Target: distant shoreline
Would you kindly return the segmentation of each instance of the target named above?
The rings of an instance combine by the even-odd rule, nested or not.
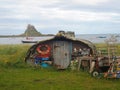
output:
[[[4,38],[13,37],[27,37],[23,35],[0,35],[0,38]],[[56,36],[52,34],[48,34],[46,35],[34,36],[29,36],[32,37],[43,37],[46,36],[44,37],[49,36]]]

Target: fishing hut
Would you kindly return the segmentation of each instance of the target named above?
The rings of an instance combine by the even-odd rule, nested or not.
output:
[[[96,58],[94,58],[96,54],[96,49],[94,45],[89,41],[81,39],[76,39],[75,36],[74,32],[68,31],[70,32],[59,31],[57,35],[56,35],[52,38],[46,40],[40,41],[32,46],[31,46],[27,52],[27,54],[25,58],[25,62],[30,64],[33,65],[40,65],[44,67],[47,67],[49,65],[53,66],[58,69],[65,69],[69,67],[72,61],[78,60],[77,61],[79,62],[78,69],[82,66],[82,68],[86,68],[84,67],[90,68],[90,61],[94,60]]]

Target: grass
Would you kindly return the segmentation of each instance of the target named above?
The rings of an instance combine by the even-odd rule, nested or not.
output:
[[[103,43],[100,44],[100,43],[96,44],[95,44],[97,48],[98,51],[101,51],[105,54],[103,55],[108,55],[108,48],[107,44]],[[120,45],[119,44],[115,44],[114,49],[115,49],[114,52],[115,50],[115,55],[120,56]],[[112,53],[112,52],[111,51],[111,53]]]
[[[24,57],[27,50],[30,46],[26,45],[0,45],[0,84],[0,90],[119,90],[119,85],[120,81],[112,79],[112,80],[101,79],[97,79],[92,77],[86,72],[79,71],[61,70],[63,71],[55,70],[55,69],[51,67],[49,68],[31,67],[24,63]]]

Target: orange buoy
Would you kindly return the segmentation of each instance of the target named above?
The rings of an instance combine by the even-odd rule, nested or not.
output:
[[[40,55],[40,57],[49,57],[50,56],[50,52],[51,48],[47,45],[40,45],[37,47],[37,51]]]

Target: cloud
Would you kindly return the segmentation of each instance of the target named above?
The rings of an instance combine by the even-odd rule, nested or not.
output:
[[[17,15],[11,15],[7,16],[9,15],[5,16],[1,16],[0,19],[15,19],[19,20],[30,19],[30,17],[25,15],[21,15],[23,14],[19,15],[21,14]]]
[[[10,11],[5,15],[1,16],[1,18],[6,18],[6,19],[10,18],[15,19],[21,20],[20,19],[24,20],[25,18],[25,20],[30,19],[38,19],[39,21],[39,18],[46,19],[52,19],[56,20],[54,19],[59,19],[71,21],[103,21],[101,20],[106,21],[104,20],[108,21],[110,21],[114,18],[113,17],[119,16],[119,13],[107,12],[109,13],[105,12],[99,12],[89,11],[85,10],[87,11],[82,10],[78,9],[80,10],[66,10],[62,9],[59,7],[51,7],[53,8],[46,7],[46,8],[42,6],[44,6],[56,4],[61,2],[65,2],[62,0],[63,1],[57,0],[38,0],[40,1],[36,0],[25,0],[27,1],[21,0],[20,1],[12,0],[16,3],[14,4],[9,4],[9,3],[5,5],[0,6],[0,7],[4,7],[4,9],[10,9]],[[104,3],[110,1],[108,0],[71,0],[72,4],[81,4],[92,5],[96,5],[100,3]]]
[[[78,4],[91,5],[96,5],[104,3],[106,3],[111,0],[71,0],[73,4]]]
[[[19,31],[21,28],[21,30],[25,28],[28,23],[35,25],[39,30],[41,29],[45,30],[50,29],[54,29],[53,31],[55,32],[55,29],[62,29],[72,30],[76,31],[80,29],[87,30],[89,31],[89,28],[95,27],[94,30],[101,27],[101,29],[104,29],[104,27],[114,30],[112,29],[112,25],[115,29],[115,25],[113,26],[112,24],[119,24],[120,22],[120,17],[119,4],[120,2],[116,0],[0,0],[1,1],[0,6],[0,30],[3,30],[3,28],[11,27],[11,29],[15,29],[19,28]],[[88,25],[92,23],[93,24],[92,27]],[[109,25],[111,25],[111,28],[109,28]],[[105,23],[103,26],[102,23]]]
[[[81,21],[79,22],[86,21],[106,21],[106,22],[110,21],[111,23],[112,19],[113,21],[115,17],[119,17],[120,15],[119,13],[114,13],[110,12],[112,13],[108,12],[95,12],[89,11],[75,10],[62,10],[55,8],[57,9],[46,9],[42,10],[41,14],[43,18],[48,19],[59,19],[71,21]]]
[[[1,5],[0,7],[5,8],[3,9],[7,9],[10,11],[4,15],[1,15],[0,19],[1,18],[10,19],[8,18],[22,20],[36,19],[38,20],[42,18],[43,19],[54,19],[52,20],[58,19],[72,21],[103,21],[101,20],[105,21],[109,21],[113,20],[113,17],[119,16],[119,13],[109,12],[97,12],[91,11],[85,10],[87,11],[82,10],[78,9],[80,10],[68,10],[62,9],[59,7],[47,7],[45,8],[44,6],[57,4],[61,2],[65,2],[63,0],[59,1],[61,0],[38,0],[40,1],[36,0],[25,0],[27,1],[21,0],[20,1],[12,0],[15,2],[11,4],[7,3],[6,5]],[[76,5],[77,4],[93,5],[96,5],[101,3],[105,3],[109,1],[110,0],[72,0],[69,2]],[[5,0],[7,1],[9,0]]]

